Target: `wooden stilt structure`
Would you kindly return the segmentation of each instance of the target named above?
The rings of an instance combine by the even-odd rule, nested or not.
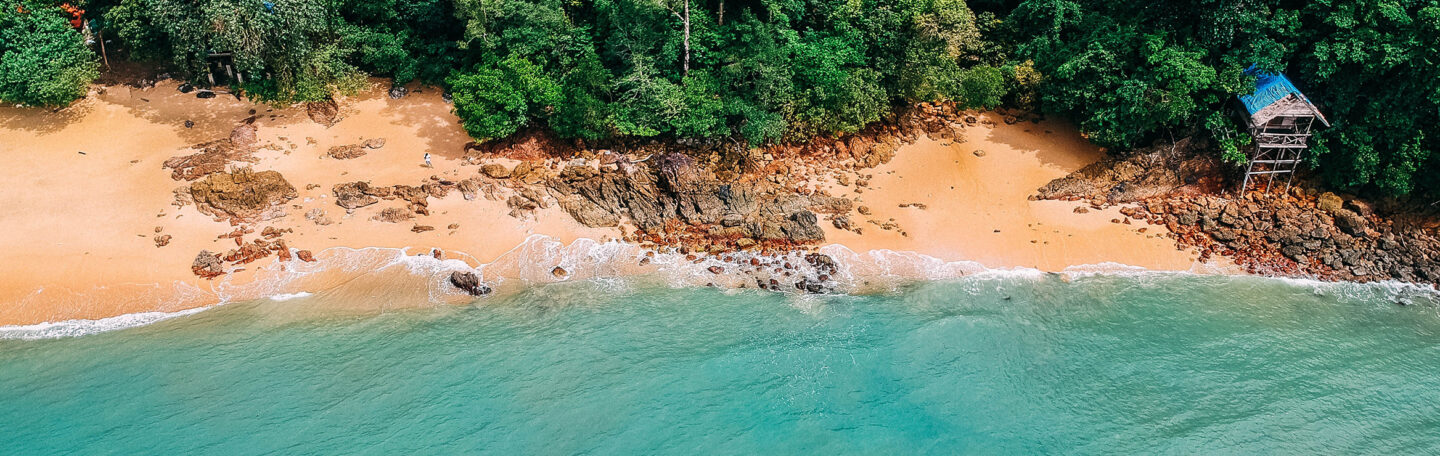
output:
[[[1264,177],[1266,181],[1265,192],[1271,191],[1277,175],[1285,175],[1287,193],[1296,170],[1303,159],[1303,153],[1307,148],[1313,125],[1317,118],[1325,127],[1330,125],[1320,112],[1284,75],[1264,73],[1253,67],[1246,73],[1258,77],[1254,93],[1238,97],[1248,130],[1254,142],[1241,192],[1249,188],[1250,183]]]

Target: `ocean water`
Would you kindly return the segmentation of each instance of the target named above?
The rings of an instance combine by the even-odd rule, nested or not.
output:
[[[1258,278],[1160,274],[1088,275],[1069,280],[1038,274],[985,274],[948,280],[918,282],[873,295],[807,296],[598,279],[538,286],[461,305],[397,306],[380,286],[363,293],[329,290],[230,304],[137,327],[76,337],[0,341],[0,453],[9,454],[995,454],[1419,454],[1440,452],[1440,319],[1433,294],[1394,285],[1323,284]]]

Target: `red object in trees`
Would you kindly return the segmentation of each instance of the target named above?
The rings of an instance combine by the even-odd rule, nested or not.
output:
[[[68,3],[65,3],[60,6],[62,10],[70,16],[69,22],[73,28],[78,29],[83,27],[84,20],[83,18],[85,11],[74,6]]]

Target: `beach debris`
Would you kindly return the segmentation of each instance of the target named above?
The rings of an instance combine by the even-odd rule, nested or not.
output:
[[[197,207],[202,213],[216,217],[227,218],[233,223],[267,220],[284,216],[283,204],[297,197],[299,192],[277,171],[254,171],[249,168],[239,168],[231,172],[213,173],[191,184],[190,193]]]
[[[908,207],[923,210],[927,209],[928,207],[925,203],[914,202],[912,203],[904,203],[897,205],[901,208],[906,208]]]
[[[472,296],[481,296],[486,295],[492,292],[491,288],[480,281],[478,275],[473,272],[467,271],[454,271],[449,278],[449,282],[454,286]]]
[[[223,263],[219,254],[213,253],[207,250],[201,250],[192,263],[192,273],[203,278],[210,279],[224,274]]]

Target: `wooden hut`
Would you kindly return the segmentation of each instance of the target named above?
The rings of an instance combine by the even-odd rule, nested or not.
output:
[[[1277,174],[1286,174],[1287,192],[1294,173],[1303,157],[1315,119],[1328,127],[1329,123],[1314,104],[1283,74],[1272,74],[1261,71],[1252,66],[1246,73],[1257,78],[1254,93],[1238,96],[1243,119],[1254,142],[1241,192],[1247,188],[1250,181],[1261,176],[1267,176],[1266,191],[1270,189]]]

